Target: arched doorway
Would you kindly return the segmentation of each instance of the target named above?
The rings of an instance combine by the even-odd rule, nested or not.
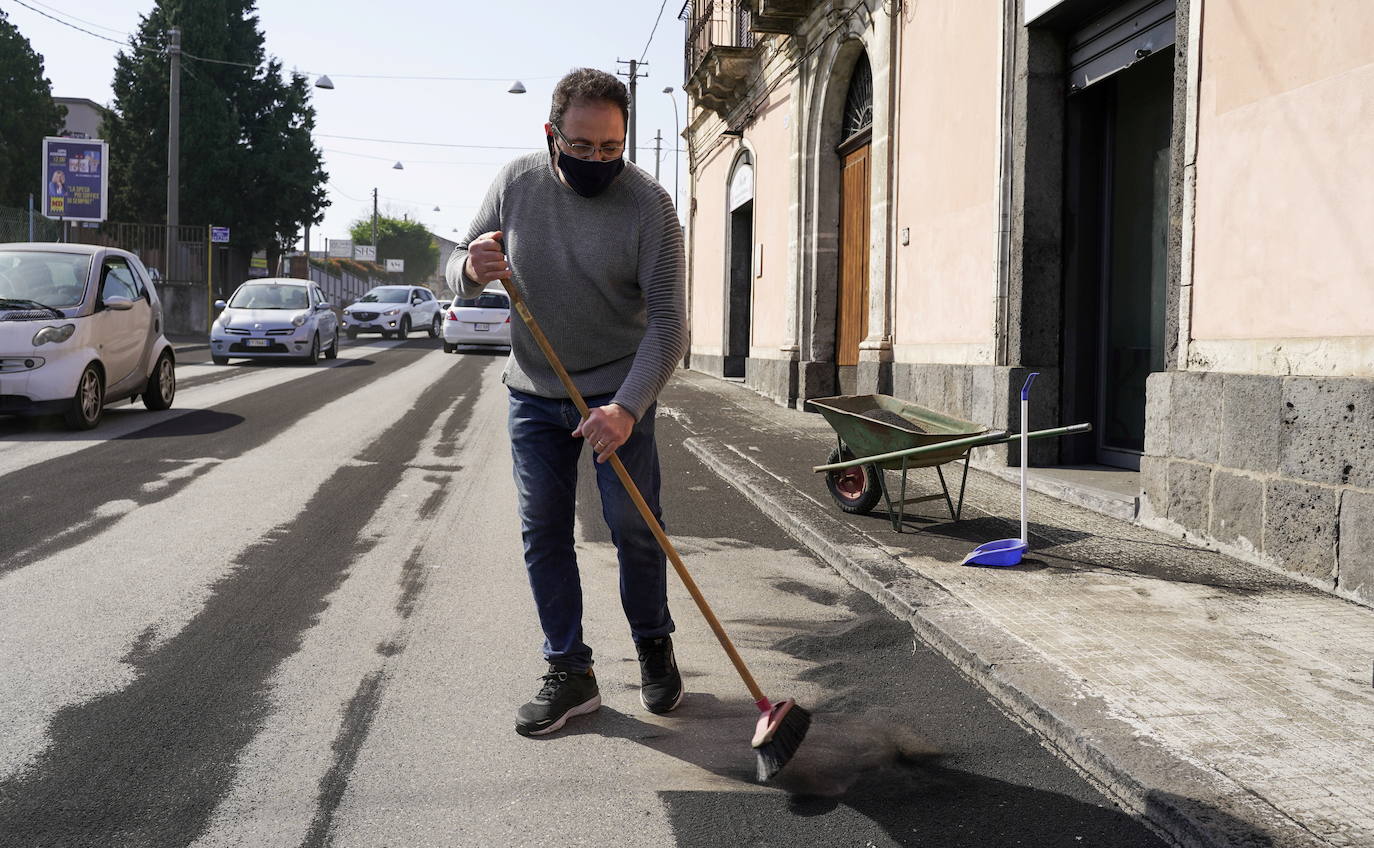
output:
[[[838,387],[842,394],[856,393],[860,343],[867,337],[869,281],[871,192],[871,146],[873,115],[873,83],[871,67],[866,54],[860,54],[851,76],[844,104],[840,144],[836,148],[841,167],[838,242],[839,249],[835,333],[835,358]]]
[[[746,366],[751,338],[754,173],[751,153],[745,149],[738,157],[732,170],[728,190],[727,254],[728,258],[724,328],[725,333],[723,375],[728,378],[742,378],[746,376]]]

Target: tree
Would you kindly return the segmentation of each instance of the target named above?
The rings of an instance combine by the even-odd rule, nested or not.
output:
[[[29,42],[8,19],[4,11],[0,9],[0,204],[26,207],[29,194],[39,195],[41,187],[43,137],[57,134],[62,128],[66,110],[52,100],[51,83],[45,76],[43,58],[34,52]]]
[[[377,262],[384,267],[386,259],[402,259],[406,263],[402,279],[409,282],[423,281],[433,276],[438,266],[439,250],[432,235],[422,222],[380,215],[377,219]],[[350,236],[356,244],[370,244],[372,240],[372,218],[357,220],[350,228]]]
[[[166,48],[170,27],[182,28],[180,223],[230,226],[237,246],[268,250],[270,262],[283,244],[292,243],[306,224],[319,222],[327,202],[322,155],[313,142],[314,114],[306,81],[298,75],[283,81],[280,61],[266,56],[254,0],[158,0],[116,60],[113,114],[108,122],[111,168],[112,218],[148,222],[165,220],[169,81]]]

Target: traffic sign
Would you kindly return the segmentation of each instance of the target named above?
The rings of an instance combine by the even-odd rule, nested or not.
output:
[[[386,259],[386,272],[404,272],[404,259]]]
[[[230,227],[217,227],[211,226],[211,243],[230,243]]]

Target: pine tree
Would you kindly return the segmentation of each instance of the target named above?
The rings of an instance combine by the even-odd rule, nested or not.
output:
[[[59,133],[67,110],[53,101],[50,81],[45,77],[42,57],[34,52],[29,42],[8,19],[4,11],[0,9],[0,205],[25,206],[29,195],[41,196],[42,138]]]
[[[267,58],[254,0],[159,0],[143,19],[128,48],[117,56],[114,84],[114,114],[108,123],[111,169],[112,218],[153,223],[165,220],[168,92],[167,31],[175,25],[182,29],[180,220],[181,224],[230,226],[236,245],[275,253],[280,244],[295,240],[306,222],[318,222],[327,203],[322,156],[313,141],[314,114],[309,88],[299,76],[285,82],[279,60]]]

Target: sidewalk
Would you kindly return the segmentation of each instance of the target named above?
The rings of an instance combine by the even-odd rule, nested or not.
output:
[[[168,334],[167,337],[175,352],[190,352],[209,348],[209,342],[208,335],[174,335]]]
[[[971,470],[962,521],[953,525],[926,502],[905,534],[893,532],[881,505],[869,516],[847,516],[832,504],[821,475],[811,472],[835,444],[834,433],[820,416],[782,408],[738,385],[682,370],[661,397],[660,413],[675,418],[692,434],[686,444],[700,459],[840,573],[893,611],[1122,804],[1184,846],[1374,846],[1374,611],[1321,592],[1273,572],[1183,544],[1172,538],[1032,492],[1030,498],[1031,552],[1018,568],[960,567],[962,556],[981,542],[1019,535],[1017,487],[989,474]],[[922,494],[936,491],[933,471],[918,470],[910,477]]]

